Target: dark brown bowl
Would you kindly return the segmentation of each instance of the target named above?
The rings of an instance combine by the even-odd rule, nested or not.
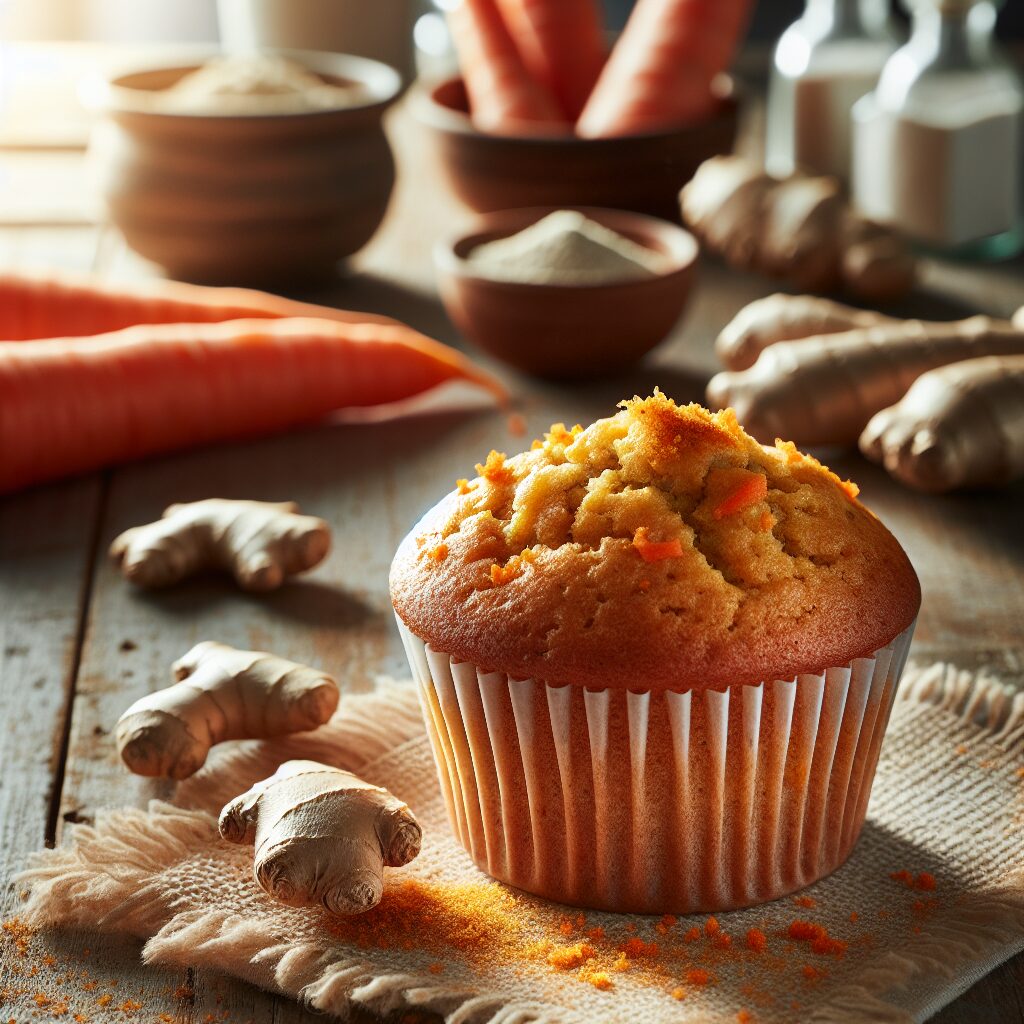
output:
[[[476,213],[521,207],[585,205],[637,211],[679,221],[678,192],[706,158],[731,151],[737,127],[737,104],[731,79],[723,78],[716,113],[705,121],[669,131],[605,139],[583,139],[570,135],[502,136],[483,133],[472,127],[466,93],[461,77],[453,77],[433,85],[417,87],[411,100],[415,116],[431,131],[452,191]]]
[[[505,210],[482,216],[472,233],[437,244],[435,258],[440,292],[449,315],[461,331],[478,346],[508,364],[527,373],[553,379],[578,379],[614,373],[636,362],[667,336],[683,311],[690,291],[698,252],[697,240],[681,227],[658,218],[627,211],[575,206]],[[670,257],[669,270],[655,277],[611,283],[563,285],[509,282],[482,277],[465,259],[475,246],[517,233],[557,209],[574,209],[637,243]]]

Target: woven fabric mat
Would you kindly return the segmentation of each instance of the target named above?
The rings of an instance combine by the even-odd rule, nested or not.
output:
[[[347,698],[332,722],[315,732],[277,742],[224,744],[201,774],[179,787],[174,803],[104,813],[93,826],[77,826],[63,849],[40,852],[22,878],[32,890],[22,918],[33,925],[129,933],[145,940],[142,957],[158,964],[218,964],[224,971],[343,1018],[354,1002],[382,1012],[415,1006],[436,1011],[453,1024],[733,1021],[889,1022],[923,1020],[1024,945],[1024,699],[990,678],[938,665],[907,669],[886,739],[864,832],[848,864],[798,897],[717,917],[723,940],[703,915],[674,920],[576,911],[514,892],[480,874],[451,835],[412,686],[393,684],[370,696]],[[251,851],[219,841],[215,815],[225,801],[294,756],[350,768],[406,799],[424,825],[426,844],[415,863],[391,873],[381,908],[341,926],[321,911],[287,909],[267,899],[251,879]],[[830,953],[789,935],[797,919],[826,928]],[[762,952],[746,946],[750,928],[766,936]]]

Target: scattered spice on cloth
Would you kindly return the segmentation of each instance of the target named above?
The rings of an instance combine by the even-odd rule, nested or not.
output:
[[[178,806],[153,802],[149,810],[106,812],[94,826],[77,826],[68,846],[41,853],[23,879],[32,892],[19,918],[6,923],[0,938],[21,948],[27,972],[34,958],[32,929],[46,925],[126,932],[147,940],[142,956],[156,964],[217,963],[227,972],[344,1017],[351,1002],[379,1010],[424,1007],[470,1022],[505,1020],[599,1024],[626,1019],[660,1022],[741,1020],[754,1024],[800,1020],[903,1022],[927,1017],[1024,945],[1024,784],[1019,773],[1024,755],[1024,694],[1009,695],[997,682],[943,666],[907,670],[883,751],[864,835],[846,866],[801,894],[748,910],[710,915],[645,917],[584,911],[550,903],[503,886],[477,871],[450,833],[412,687],[391,686],[372,696],[348,698],[332,721],[312,735],[218,747],[204,771],[178,788]],[[423,854],[408,867],[391,871],[382,904],[362,917],[342,919],[273,904],[251,879],[251,852],[218,841],[214,813],[230,797],[293,757],[309,757],[353,770],[407,799],[426,830]],[[42,994],[71,1013],[96,1005],[96,995],[71,984]],[[4,995],[12,1005],[43,990],[18,982],[24,990]]]

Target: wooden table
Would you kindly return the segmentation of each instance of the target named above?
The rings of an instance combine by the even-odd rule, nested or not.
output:
[[[0,501],[0,874],[4,879],[41,845],[59,843],[66,823],[90,820],[98,808],[168,795],[166,785],[129,776],[119,762],[110,732],[121,711],[136,698],[168,683],[168,665],[197,641],[211,637],[237,646],[264,648],[332,670],[349,691],[367,690],[378,676],[407,673],[387,598],[387,565],[400,538],[422,511],[491,447],[514,452],[524,441],[509,434],[505,415],[477,409],[368,426],[329,425],[262,442],[185,454],[37,489]],[[913,654],[920,660],[946,658],[966,666],[988,665],[1019,684],[1024,676],[1024,542],[1019,521],[1024,489],[934,499],[909,493],[854,454],[838,454],[830,463],[862,484],[863,498],[895,530],[920,573],[925,597]],[[331,522],[336,544],[325,565],[268,598],[244,597],[226,584],[198,583],[151,595],[126,586],[105,560],[107,544],[124,528],[156,518],[168,503],[214,495],[293,500]],[[400,182],[385,227],[357,262],[357,271],[320,300],[392,314],[449,343],[462,344],[435,297],[429,254],[432,241],[467,217],[442,191],[419,130],[398,110],[390,126],[400,161]],[[741,305],[771,290],[763,280],[737,275],[708,263],[690,310],[669,341],[646,363],[622,379],[585,386],[557,387],[514,379],[531,437],[556,420],[585,422],[610,413],[616,400],[659,385],[676,399],[696,400],[715,365],[711,344],[716,332]],[[74,934],[47,939],[55,955],[76,959],[90,945],[89,968],[115,979],[146,1007],[137,1016],[154,1021],[161,1012],[183,1021],[230,1020],[280,1024],[306,1016],[296,1005],[216,975],[203,964],[183,972],[140,967],[135,942]],[[929,265],[922,293],[908,310],[937,318],[977,310],[1006,315],[1024,302],[1021,263],[988,270]],[[99,246],[96,228],[24,226],[0,230],[0,263],[87,267],[99,263],[120,277],[146,271],[115,244]],[[943,1024],[1024,1020],[1024,957],[1015,958],[935,1017]],[[18,1022],[32,1019],[36,1006],[13,1000],[0,1013]],[[16,913],[19,895],[7,884],[0,893],[0,916]],[[13,963],[10,943],[0,945],[0,980]],[[86,993],[70,1010],[95,1011],[94,997]],[[177,999],[179,985],[193,994]]]

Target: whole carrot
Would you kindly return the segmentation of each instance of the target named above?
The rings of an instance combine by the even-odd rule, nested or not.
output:
[[[470,103],[471,120],[480,130],[496,134],[521,134],[539,126],[565,125],[554,98],[542,85],[531,78],[498,8],[495,0],[464,0],[448,14],[448,21]]]
[[[529,74],[555,97],[563,114],[572,123],[578,118],[599,76],[607,55],[599,9],[596,0],[499,0],[500,9]]]
[[[684,124],[703,117],[712,109],[714,101],[709,88],[714,77],[728,67],[745,26],[752,0],[639,0],[577,123],[577,134],[586,137],[619,136],[653,131]]]
[[[139,324],[220,322],[233,319],[299,317],[315,317],[342,322],[396,323],[391,318],[299,302],[264,292],[249,289],[208,287],[164,280],[142,281],[120,286],[102,282],[90,275],[50,271],[36,273],[0,272],[0,342],[100,334]]]
[[[318,421],[336,409],[371,406],[409,398],[449,380],[460,379],[475,383],[504,398],[502,386],[460,354],[402,325],[336,323],[318,319],[242,320],[211,324],[142,325],[105,335],[0,344],[0,492],[190,446],[255,437]]]

